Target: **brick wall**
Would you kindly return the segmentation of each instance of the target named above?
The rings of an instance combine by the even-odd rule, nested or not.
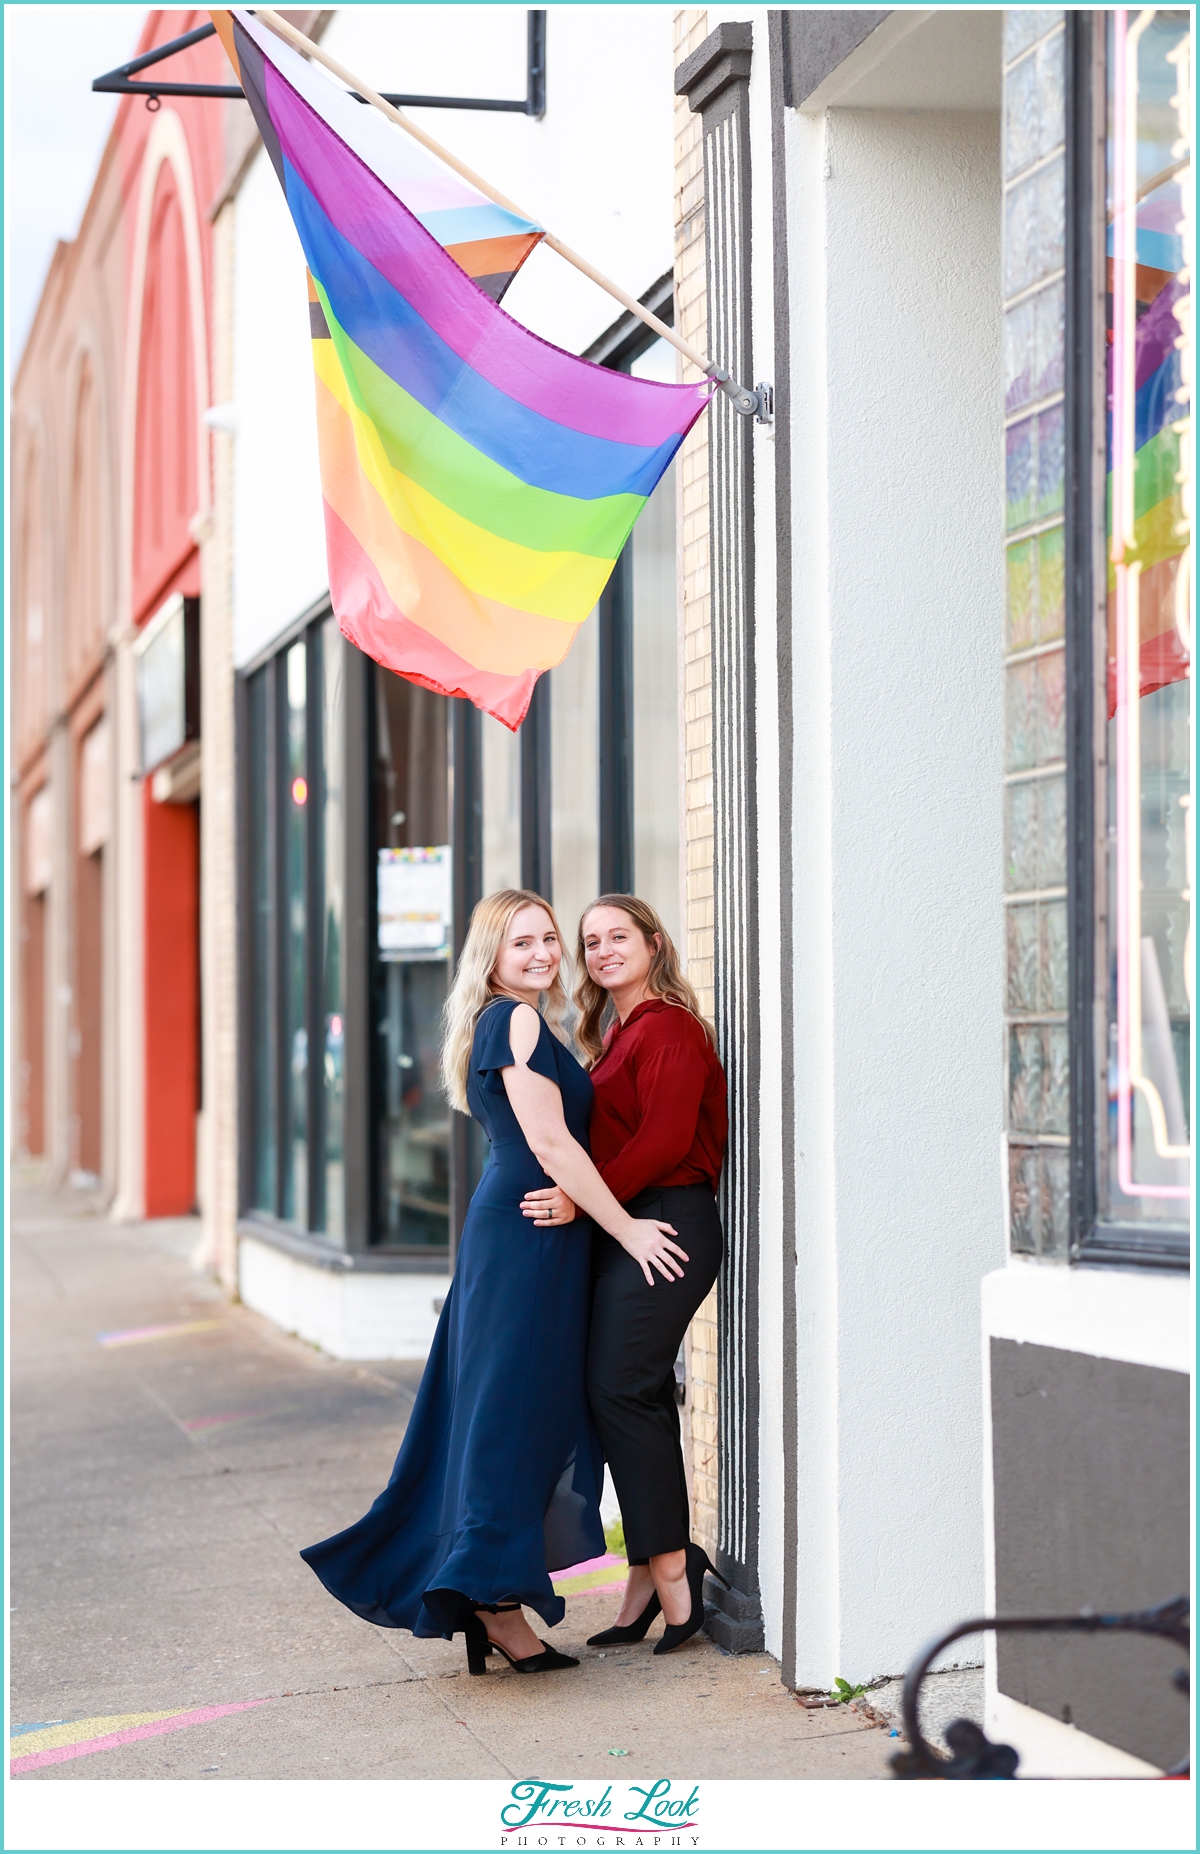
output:
[[[711,742],[711,647],[709,589],[708,417],[700,420],[681,448],[679,468],[679,536],[683,716],[685,881],[684,920],[688,972],[707,1013],[713,1012],[713,832]],[[690,112],[685,97],[675,99],[675,278],[678,325],[682,336],[703,352],[707,344],[706,315],[704,185],[700,118]],[[715,1290],[700,1308],[688,1333],[685,1449],[690,1449],[694,1536],[713,1553],[717,1534],[717,1313]],[[706,9],[681,9],[674,14],[674,63],[675,67],[708,36]],[[683,379],[699,378],[699,370],[684,362]]]

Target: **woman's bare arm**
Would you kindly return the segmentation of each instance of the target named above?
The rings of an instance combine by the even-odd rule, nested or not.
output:
[[[650,1263],[668,1280],[683,1276],[676,1257],[688,1261],[688,1255],[671,1239],[676,1233],[671,1225],[651,1219],[634,1219],[625,1211],[602,1180],[593,1163],[566,1127],[559,1088],[551,1081],[527,1068],[540,1032],[540,1018],[530,1005],[520,1004],[510,1017],[509,1036],[514,1065],[501,1071],[507,1096],[526,1140],[542,1168],[580,1208],[612,1236],[639,1262],[648,1281],[653,1282]]]

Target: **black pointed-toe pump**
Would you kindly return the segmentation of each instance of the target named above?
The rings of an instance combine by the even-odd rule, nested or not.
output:
[[[728,1582],[713,1566],[703,1548],[690,1541],[685,1548],[687,1579],[692,1605],[688,1620],[681,1624],[667,1624],[653,1651],[655,1655],[661,1655],[671,1651],[692,1637],[703,1626],[705,1619],[703,1584],[705,1573],[709,1572],[728,1590]]]
[[[625,1625],[615,1625],[589,1638],[586,1645],[595,1647],[602,1647],[640,1642],[645,1636],[650,1626],[661,1610],[661,1602],[656,1590],[652,1590],[649,1600],[641,1613],[632,1623]]]
[[[531,1674],[579,1666],[578,1660],[560,1653],[543,1642],[543,1653],[519,1658],[512,1656],[504,1646],[489,1637],[484,1623],[477,1614],[472,1614],[464,1624],[469,1675],[481,1675],[486,1673],[486,1658],[494,1652],[502,1654],[516,1673]],[[496,1613],[519,1610],[522,1606],[517,1603],[495,1605]]]

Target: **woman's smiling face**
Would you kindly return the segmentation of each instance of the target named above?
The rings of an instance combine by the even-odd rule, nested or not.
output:
[[[591,909],[583,922],[583,936],[587,969],[596,984],[609,991],[623,991],[639,988],[646,983],[657,949],[657,936],[650,942],[629,915],[617,907],[604,906]]]
[[[530,905],[519,910],[512,920],[500,949],[492,975],[495,982],[509,993],[534,993],[546,990],[553,984],[561,963],[562,951],[553,922],[544,908]]]

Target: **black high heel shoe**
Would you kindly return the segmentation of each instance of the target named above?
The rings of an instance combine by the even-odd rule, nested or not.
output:
[[[531,1674],[578,1666],[578,1660],[561,1654],[543,1642],[543,1653],[516,1658],[500,1643],[492,1640],[487,1634],[486,1626],[477,1613],[472,1613],[464,1623],[469,1675],[481,1675],[486,1673],[486,1659],[494,1650],[503,1655],[516,1673]],[[517,1603],[494,1605],[494,1613],[519,1610],[522,1606]]]
[[[690,1540],[685,1548],[687,1577],[692,1606],[688,1621],[682,1624],[667,1624],[653,1651],[655,1655],[666,1654],[692,1637],[703,1626],[705,1619],[703,1583],[705,1573],[710,1572],[728,1590],[730,1586],[727,1581],[713,1566],[704,1550]]]
[[[650,1598],[640,1615],[630,1624],[613,1626],[589,1638],[586,1645],[601,1647],[639,1642],[644,1638],[651,1624],[660,1612],[661,1604],[657,1591],[652,1589]]]

